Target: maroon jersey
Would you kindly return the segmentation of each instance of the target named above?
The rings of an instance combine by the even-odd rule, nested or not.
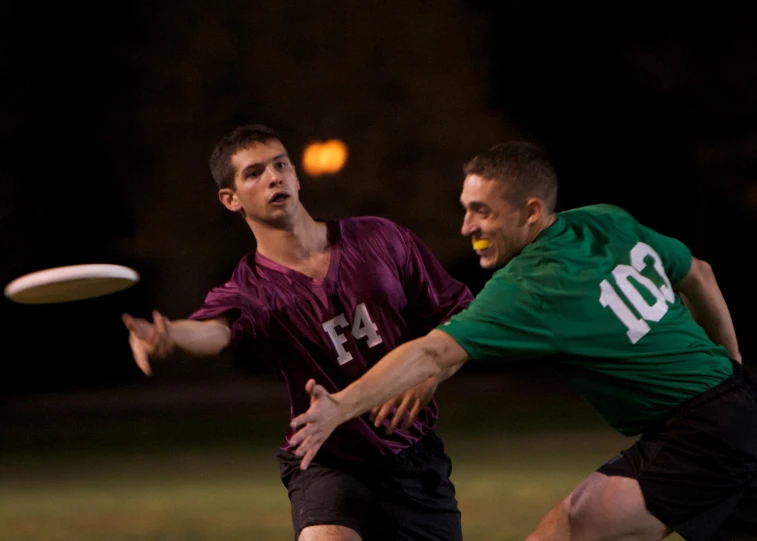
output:
[[[375,217],[354,217],[327,222],[331,253],[327,277],[315,279],[278,264],[256,252],[249,253],[238,263],[229,281],[209,292],[202,307],[189,317],[200,320],[224,316],[231,321],[231,347],[243,346],[259,362],[271,362],[287,386],[291,400],[290,417],[298,416],[309,408],[309,396],[305,391],[305,383],[312,377],[330,392],[341,390],[358,378],[393,348],[411,339],[424,335],[468,305],[473,298],[467,287],[450,276],[419,238],[407,228],[386,219]],[[353,461],[362,461],[406,448],[434,428],[438,412],[438,405],[433,400],[421,413],[408,431],[397,430],[388,437],[382,427],[376,429],[366,415],[349,421],[337,428],[321,449],[322,453]],[[289,444],[290,429],[281,448],[291,452]]]

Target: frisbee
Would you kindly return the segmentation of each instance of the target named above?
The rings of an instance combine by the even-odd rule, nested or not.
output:
[[[139,273],[128,267],[111,264],[82,264],[47,269],[24,275],[8,283],[4,291],[5,296],[12,301],[25,304],[42,304],[67,302],[92,298],[107,295],[127,289],[139,281]]]

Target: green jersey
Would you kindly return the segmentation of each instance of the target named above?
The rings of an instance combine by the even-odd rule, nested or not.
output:
[[[473,359],[524,360],[551,356],[562,377],[575,387],[611,426],[624,435],[637,435],[688,399],[717,385],[733,372],[727,349],[713,343],[693,318],[672,287],[690,271],[692,254],[684,244],[641,225],[628,213],[611,205],[596,205],[558,213],[557,220],[490,279],[471,305],[438,328],[452,336]]]

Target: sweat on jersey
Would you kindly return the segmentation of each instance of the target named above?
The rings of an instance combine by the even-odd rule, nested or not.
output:
[[[231,347],[240,347],[256,361],[270,363],[287,386],[291,401],[290,419],[309,409],[309,396],[305,391],[305,384],[311,377],[332,393],[344,388],[362,375],[389,351],[407,341],[424,335],[466,306],[474,298],[467,287],[451,277],[420,239],[404,226],[379,217],[353,217],[326,222],[331,250],[328,272],[324,279],[315,279],[279,264],[254,251],[239,260],[229,281],[209,291],[203,305],[189,317],[202,321],[225,315],[231,322]],[[351,461],[359,462],[406,449],[435,427],[438,411],[437,401],[432,401],[421,413],[408,431],[397,430],[387,437],[384,427],[375,428],[366,414],[339,426],[321,448],[321,453]],[[292,452],[288,440],[292,433],[290,428],[280,449]]]
[[[558,213],[557,220],[511,261],[495,273],[469,307],[438,328],[456,340],[473,359],[522,360],[550,357],[562,377],[572,385],[614,429],[625,435],[638,435],[686,400],[719,384],[733,372],[727,349],[712,342],[672,288],[688,273],[693,258],[685,244],[640,225],[628,212],[612,205],[594,205]]]

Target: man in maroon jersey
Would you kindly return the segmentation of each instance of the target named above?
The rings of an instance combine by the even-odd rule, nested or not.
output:
[[[170,321],[155,310],[152,322],[123,314],[134,358],[144,373],[150,374],[150,360],[168,357],[176,348],[193,355],[217,355],[228,347],[245,346],[257,362],[272,362],[289,390],[291,418],[307,410],[311,401],[304,384],[313,377],[333,393],[349,385],[392,349],[411,339],[422,336],[468,305],[473,297],[465,285],[453,279],[414,233],[397,223],[379,217],[356,217],[325,221],[314,220],[299,201],[299,182],[288,152],[275,132],[262,125],[241,126],[221,139],[208,160],[223,206],[245,218],[258,246],[240,260],[228,281],[208,292],[204,304],[186,319]],[[278,452],[281,477],[290,497],[295,540],[462,540],[460,515],[450,474],[450,461],[434,431],[438,408],[433,396],[437,382],[430,379],[368,414],[337,428],[307,470],[302,471],[289,443],[290,429]],[[386,431],[392,411],[399,406],[414,421]]]

